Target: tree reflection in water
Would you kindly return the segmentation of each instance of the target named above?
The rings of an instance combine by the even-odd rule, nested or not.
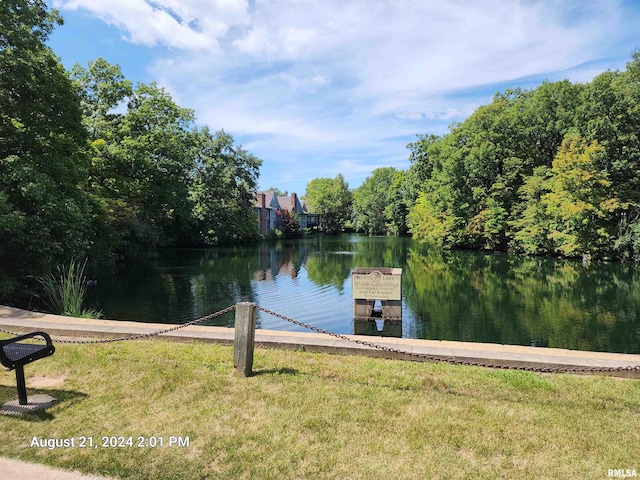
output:
[[[90,289],[89,306],[104,311],[106,318],[171,323],[182,323],[219,310],[240,301],[251,301],[277,312],[337,333],[373,332],[373,326],[354,325],[350,274],[354,267],[403,267],[403,318],[400,329],[404,337],[544,346],[585,350],[640,353],[640,285],[637,268],[631,265],[527,257],[459,251],[447,252],[404,238],[346,235],[333,237],[318,235],[295,240],[232,248],[174,250],[163,251],[156,261],[96,274],[97,284]],[[300,328],[259,314],[259,328],[296,330]],[[216,325],[233,326],[233,314],[215,320]],[[376,325],[376,334],[385,329]]]

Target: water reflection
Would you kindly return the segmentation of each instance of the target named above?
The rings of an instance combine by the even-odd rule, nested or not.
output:
[[[354,319],[354,334],[357,335],[380,336],[385,337],[393,337],[402,338],[402,321],[376,320],[364,320]]]
[[[313,236],[301,240],[247,247],[166,251],[154,262],[96,273],[98,284],[90,289],[90,306],[102,309],[107,318],[170,323],[183,323],[242,301],[252,301],[266,308],[337,333],[400,334],[404,337],[558,347],[586,350],[640,353],[640,287],[637,268],[629,265],[531,258],[464,252],[444,252],[408,239],[348,235],[339,237]],[[353,324],[350,274],[354,267],[403,267],[403,321],[386,329],[383,325]],[[263,314],[258,317],[259,328],[296,330],[300,328]],[[216,319],[211,324],[231,326],[234,318],[232,314]]]
[[[420,338],[434,338],[557,347],[585,350],[637,353],[640,348],[640,329],[638,318],[640,311],[640,290],[637,283],[638,273],[635,267],[616,264],[591,264],[585,267],[581,262],[518,257],[503,255],[483,255],[466,252],[440,252],[427,247],[413,245],[407,258],[407,302],[420,321],[415,322],[416,327],[427,329],[415,334]]]

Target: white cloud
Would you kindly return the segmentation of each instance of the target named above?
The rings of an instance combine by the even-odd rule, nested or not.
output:
[[[142,0],[55,0],[54,6],[63,10],[85,10],[120,29],[127,40],[133,43],[148,46],[162,45],[180,49],[212,50],[216,51],[219,47],[219,39],[225,35],[233,24],[241,25],[246,19],[247,2],[223,0],[214,1],[194,0],[189,1],[169,0],[146,1]]]
[[[425,118],[425,114],[417,112],[402,112],[395,114],[396,118],[403,120],[421,120]]]
[[[450,121],[461,121],[494,93],[491,86],[530,76],[553,76],[561,70],[581,81],[589,80],[592,70],[571,68],[609,55],[630,55],[635,45],[624,44],[630,50],[619,52],[619,42],[635,33],[635,18],[619,1],[595,0],[572,1],[442,0],[433,3],[421,0],[325,0],[321,2],[294,0],[109,0],[57,0],[57,8],[88,11],[120,29],[128,40],[138,44],[170,47],[148,62],[153,78],[168,89],[180,104],[194,108],[200,121],[248,139],[266,163],[286,162],[288,157],[299,164],[319,157],[326,172],[340,167],[357,175],[384,161],[397,162],[406,157],[405,138],[417,133],[442,133]],[[395,143],[380,140],[397,137]]]
[[[423,113],[419,112],[400,112],[394,115],[397,119],[404,120],[415,121],[428,119],[429,120],[444,120],[463,119],[468,115],[463,115],[459,109],[455,108],[448,108],[444,111],[436,111]],[[476,106],[471,110],[475,110]]]
[[[244,38],[237,39],[233,43],[240,51],[253,56],[264,56],[268,58],[282,58],[293,59],[303,57],[307,54],[308,50],[313,47],[318,34],[315,30],[308,28],[304,28],[288,25],[282,26],[275,26],[274,30],[255,25]]]

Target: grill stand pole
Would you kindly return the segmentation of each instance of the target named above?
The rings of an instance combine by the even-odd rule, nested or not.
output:
[[[27,405],[27,395],[25,382],[24,371],[23,365],[18,365],[15,367],[18,395],[19,405]]]

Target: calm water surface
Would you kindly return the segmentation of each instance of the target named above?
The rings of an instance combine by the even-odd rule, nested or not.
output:
[[[585,266],[581,262],[468,252],[445,252],[409,239],[347,235],[336,237],[317,235],[298,240],[244,247],[163,251],[156,261],[101,272],[96,275],[97,285],[90,287],[89,306],[99,308],[108,319],[171,323],[184,323],[243,301],[249,301],[292,318],[338,333],[386,334],[411,338],[450,340],[540,346],[611,352],[640,353],[640,271],[638,267],[613,263],[595,263]],[[354,322],[351,283],[351,269],[369,266],[403,268],[403,322],[383,325],[382,321]],[[305,330],[259,311],[257,328],[296,331]],[[211,320],[210,325],[233,326],[233,313]]]

